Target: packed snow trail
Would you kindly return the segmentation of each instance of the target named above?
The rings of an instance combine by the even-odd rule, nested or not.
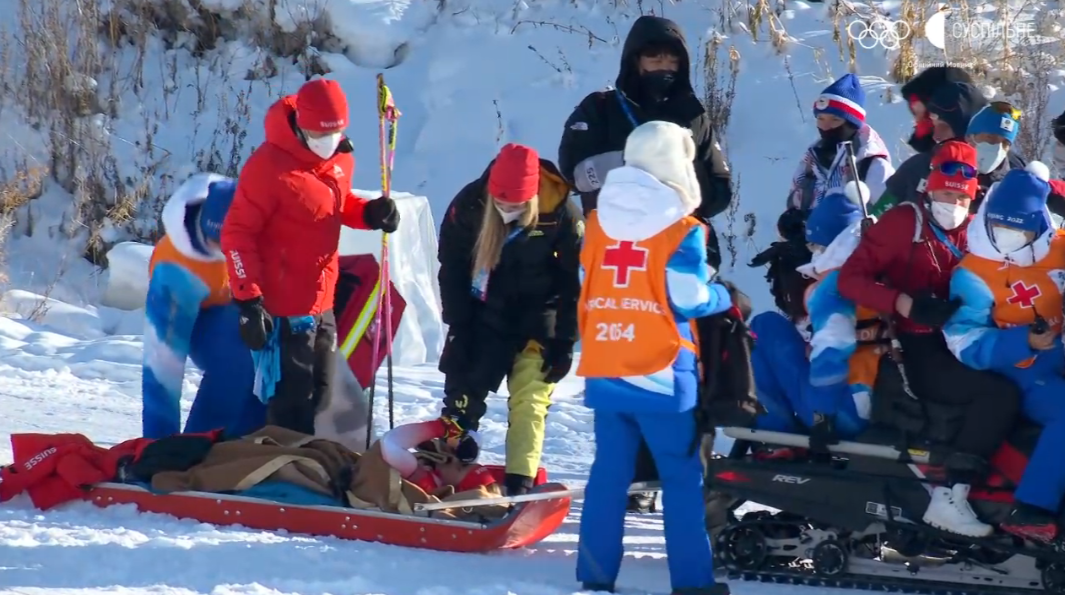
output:
[[[0,593],[171,594],[236,594],[299,593],[303,595],[376,593],[432,595],[513,593],[523,595],[562,595],[577,591],[574,570],[580,500],[560,530],[532,549],[477,555],[443,553],[376,544],[212,526],[162,515],[138,514],[130,507],[97,508],[87,503],[74,503],[46,513],[33,509],[25,495],[0,507]],[[132,335],[82,341],[24,321],[0,318],[0,433],[5,436],[13,432],[80,432],[99,442],[117,442],[137,434],[140,423],[140,338]],[[579,403],[580,380],[572,376],[561,383],[549,419],[544,461],[553,479],[582,486],[594,450],[590,433],[591,413]],[[669,587],[660,514],[628,517],[625,560],[619,583],[626,592],[664,592]],[[396,367],[396,406],[398,423],[437,416],[443,380],[432,366]],[[492,398],[482,428],[486,462],[501,462],[506,416],[505,398]],[[809,588],[736,582],[732,591],[738,595],[814,594]],[[187,413],[199,374],[190,367],[182,407]],[[11,460],[10,444],[0,442],[0,461]]]

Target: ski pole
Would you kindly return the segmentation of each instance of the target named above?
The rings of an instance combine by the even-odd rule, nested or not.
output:
[[[903,351],[901,343],[898,339],[893,321],[890,316],[880,316],[885,326],[886,335],[890,343],[890,350],[891,358],[895,361],[900,377],[904,393],[913,400],[918,400],[911,387],[906,369],[902,357]],[[857,162],[852,141],[846,141],[842,143],[846,151],[852,179],[855,183],[858,196],[858,200],[863,216],[861,227],[863,234],[873,222],[869,214],[866,199],[863,195],[862,185],[858,173]]]
[[[572,488],[550,491],[537,492],[514,496],[507,496],[492,498],[480,498],[452,501],[445,501],[413,504],[414,512],[443,510],[458,508],[469,509],[487,506],[514,504],[518,503],[578,497],[584,494],[586,488]],[[633,483],[627,494],[651,493],[661,491],[661,484],[657,481]]]
[[[391,319],[389,234],[382,232],[381,258],[376,309],[375,315],[376,329],[373,339],[371,358],[373,369],[369,390],[369,411],[367,427],[367,448],[369,448],[373,432],[373,415],[375,403],[377,364],[382,337],[384,332],[389,414],[389,427],[394,429],[394,400]],[[379,129],[379,147],[382,196],[390,198],[392,171],[399,113],[396,108],[389,89],[385,83],[383,75],[377,74],[377,85]]]

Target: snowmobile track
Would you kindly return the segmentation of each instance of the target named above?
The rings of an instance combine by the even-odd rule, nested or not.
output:
[[[729,580],[769,583],[890,593],[900,593],[926,595],[1022,595],[1026,593],[1044,593],[1043,589],[1033,588],[1019,591],[1016,587],[973,585],[964,585],[953,583],[939,583],[914,579],[902,579],[895,577],[877,577],[865,575],[847,575],[839,577],[823,577],[798,570],[765,570],[756,572],[727,570],[724,575]]]
[[[980,563],[975,558],[961,559],[942,567],[932,566],[916,567],[856,555],[846,540],[822,539],[821,543],[837,544],[844,555],[835,559],[838,569],[827,573],[818,571],[814,562],[804,555],[802,549],[773,553],[770,548],[771,528],[793,525],[790,521],[761,519],[754,521],[739,521],[731,524],[714,539],[715,563],[722,579],[892,593],[909,593],[925,595],[1018,595],[1031,594],[1060,595],[1065,593],[1065,582],[1058,580],[1065,577],[1065,565],[1055,563],[1041,573],[1033,568],[1024,569],[1009,561],[1020,559],[1016,554],[998,563]],[[734,542],[726,538],[731,531],[740,534],[746,529],[753,529],[761,544],[754,548],[751,540]],[[805,550],[817,557],[818,541],[806,541],[812,547]],[[944,573],[962,580],[937,580],[937,576]],[[1045,579],[1054,583],[1049,589],[1043,583]]]

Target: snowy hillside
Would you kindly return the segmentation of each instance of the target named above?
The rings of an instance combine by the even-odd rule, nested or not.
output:
[[[203,0],[181,34],[158,10],[188,5],[172,1],[87,3],[124,38],[90,46],[80,19],[58,0],[8,2],[0,6],[0,20],[8,30],[11,62],[29,53],[27,73],[10,75],[9,86],[48,83],[48,55],[18,49],[42,36],[42,30],[24,34],[27,24],[66,27],[71,33],[69,69],[97,70],[95,87],[72,75],[60,81],[70,90],[88,90],[91,116],[60,119],[71,132],[94,139],[92,146],[42,125],[48,120],[12,100],[0,114],[9,141],[0,156],[6,170],[60,168],[69,152],[77,155],[81,175],[98,175],[103,188],[122,188],[103,198],[107,217],[97,226],[74,213],[100,197],[87,188],[72,198],[54,183],[46,184],[43,197],[20,208],[13,236],[24,236],[33,224],[35,240],[15,242],[12,250],[23,255],[67,235],[101,248],[119,240],[131,229],[142,235],[155,227],[159,199],[189,174],[203,167],[231,172],[263,138],[262,118],[267,107],[281,94],[295,92],[307,71],[328,70],[349,95],[356,160],[356,188],[379,186],[374,76],[383,66],[401,112],[394,187],[429,197],[437,220],[456,191],[480,174],[499,146],[509,141],[526,142],[554,161],[565,118],[584,95],[613,83],[617,73],[621,43],[633,19],[647,11],[682,22],[695,64],[695,80],[728,123],[724,140],[739,196],[731,211],[719,217],[718,231],[726,237],[726,273],[754,295],[760,308],[769,304],[761,272],[744,266],[750,256],[775,238],[774,224],[800,151],[815,138],[811,105],[822,88],[853,66],[866,86],[868,119],[898,156],[906,155],[910,116],[888,79],[899,53],[848,47],[846,25],[860,14],[898,14],[897,2],[859,4],[682,0],[675,2],[644,2],[539,0],[532,2],[453,0],[445,1],[339,0],[278,3],[270,25],[267,0]],[[264,30],[283,40],[301,36],[318,44],[292,59],[273,58],[261,36]],[[43,290],[53,279],[11,258],[10,272],[17,287]],[[81,294],[60,297],[89,304],[99,283],[85,274],[74,283]],[[66,255],[51,271],[73,272],[83,266]],[[1055,115],[1065,101],[1055,94],[1046,113]],[[211,36],[203,31],[212,21],[218,29]],[[1057,70],[1046,75],[1057,85]],[[159,9],[147,15],[142,5]],[[59,180],[70,172],[54,171]]]
[[[86,246],[103,246],[154,230],[159,199],[189,174],[208,167],[223,172],[236,167],[263,138],[262,118],[276,97],[297,90],[308,64],[327,69],[349,95],[356,160],[356,188],[379,186],[374,77],[382,67],[401,111],[394,188],[429,197],[437,223],[455,192],[481,172],[500,146],[511,141],[529,144],[554,161],[564,120],[583,96],[614,82],[623,36],[640,12],[653,12],[682,23],[695,63],[697,84],[706,86],[708,54],[715,100],[730,107],[724,142],[739,198],[716,224],[727,250],[725,274],[753,296],[757,311],[772,306],[762,271],[745,266],[749,258],[776,238],[774,225],[799,154],[815,137],[811,104],[823,87],[853,67],[866,85],[868,121],[886,139],[896,164],[907,155],[910,116],[889,76],[897,54],[859,48],[851,57],[835,2],[707,0],[647,1],[601,0],[113,0],[7,0],[0,3],[0,127],[6,140],[0,153],[0,216],[15,219],[4,252],[6,285],[0,311],[13,317],[0,319],[0,463],[12,457],[6,435],[13,432],[80,432],[108,444],[140,432],[141,312],[116,312],[95,305],[108,273],[82,259]],[[245,594],[555,595],[575,592],[576,514],[552,537],[532,549],[478,557],[209,526],[121,509],[100,511],[80,503],[43,516],[22,498],[0,508],[0,593]],[[576,485],[583,483],[593,450],[590,414],[576,398],[582,384],[573,376],[562,382],[548,420],[544,463],[555,479]],[[662,592],[668,584],[660,515],[631,517],[620,584],[629,592]],[[396,369],[398,423],[436,416],[444,382],[432,365]],[[27,106],[27,90],[50,82],[91,106],[62,115],[36,113]],[[269,55],[261,33],[274,30],[291,39],[321,38],[320,51],[301,52],[297,63]],[[482,429],[489,461],[502,460],[506,399],[492,399]],[[734,583],[736,595],[810,595],[819,591],[797,587]],[[89,12],[137,41],[96,40],[103,27],[76,26]],[[1065,108],[1065,94],[1056,91],[1062,71],[1047,69],[1051,90],[1046,115]],[[189,366],[182,409],[187,413],[200,376]],[[175,11],[191,14],[187,31],[174,32]],[[48,31],[71,25],[69,44],[48,36]],[[893,0],[875,5],[896,14],[902,4]],[[61,64],[95,69],[91,79]],[[79,182],[74,195],[64,189],[64,179]],[[382,403],[375,419],[388,419]],[[143,28],[152,22],[167,34]]]

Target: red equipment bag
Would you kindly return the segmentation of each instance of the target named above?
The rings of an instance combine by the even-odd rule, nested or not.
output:
[[[380,285],[380,266],[372,254],[341,256],[339,260],[339,275],[334,306],[337,319],[338,344],[359,385],[365,389],[369,387],[374,374],[391,350],[382,336],[379,344],[377,361],[373,361],[373,342],[378,334],[377,313]],[[388,288],[391,304],[390,321],[394,340],[407,303],[390,281]]]

